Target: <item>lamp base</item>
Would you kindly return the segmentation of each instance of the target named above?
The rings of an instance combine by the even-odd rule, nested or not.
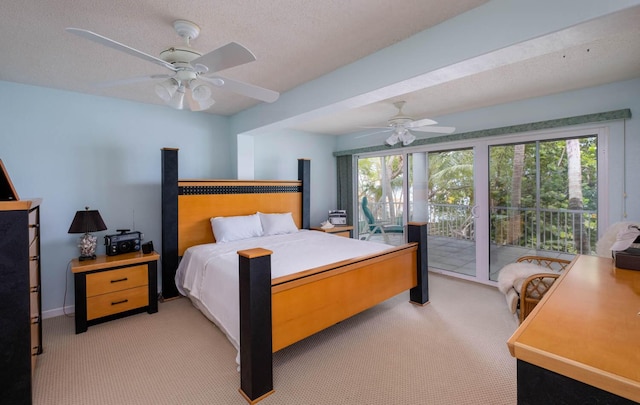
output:
[[[97,238],[89,233],[85,233],[81,238],[78,246],[80,249],[81,256],[80,254],[79,259],[80,261],[89,260],[95,259],[96,257],[95,253],[97,244]]]

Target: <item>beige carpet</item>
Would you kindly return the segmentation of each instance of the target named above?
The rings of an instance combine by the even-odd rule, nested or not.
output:
[[[507,309],[503,295],[493,288],[430,273],[430,305],[421,307],[408,303],[408,292],[395,297],[359,315],[281,351],[274,355],[274,384],[276,392],[262,401],[261,405],[292,404],[344,405],[358,404],[379,405],[402,404],[489,404],[504,405],[516,403],[516,360],[509,355],[506,342],[517,326],[517,322]],[[234,349],[224,336],[184,298],[160,304],[158,313],[151,315],[145,313],[91,327],[85,334],[75,335],[73,318],[63,316],[45,320],[43,326],[44,353],[38,359],[34,385],[34,401],[35,405],[144,404],[247,404],[238,392],[239,376],[236,370]]]

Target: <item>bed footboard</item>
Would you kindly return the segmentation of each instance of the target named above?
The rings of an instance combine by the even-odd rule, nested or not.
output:
[[[240,391],[248,402],[255,403],[273,392],[272,353],[292,344],[369,308],[403,291],[410,290],[410,302],[421,305],[428,303],[427,242],[426,223],[409,223],[408,228],[408,244],[365,258],[351,260],[301,273],[296,276],[271,280],[270,251],[263,249],[252,249],[239,252],[240,300],[240,350],[241,384]]]

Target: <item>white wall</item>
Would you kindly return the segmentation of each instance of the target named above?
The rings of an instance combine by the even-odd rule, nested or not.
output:
[[[96,233],[99,239],[98,254],[104,254],[103,236],[124,227],[144,232],[146,242],[152,240],[157,251],[161,248],[161,225],[160,182],[161,147],[179,148],[179,169],[181,178],[232,178],[234,174],[230,154],[231,147],[228,134],[228,119],[224,117],[173,110],[164,106],[155,106],[5,82],[0,82],[0,155],[21,198],[43,197],[41,216],[42,296],[44,315],[60,314],[67,285],[66,306],[73,305],[74,296],[72,278],[67,267],[70,260],[80,254],[76,245],[79,235],[67,233],[75,212],[87,206],[99,210],[109,230]]]
[[[328,210],[336,208],[336,182],[336,162],[332,154],[335,149],[336,141],[334,136],[321,135],[289,130],[283,130],[276,133],[254,135],[254,146],[255,154],[254,159],[255,179],[294,180],[298,178],[297,158],[311,159],[311,207],[310,222],[311,226],[319,226],[321,222],[327,220]]]

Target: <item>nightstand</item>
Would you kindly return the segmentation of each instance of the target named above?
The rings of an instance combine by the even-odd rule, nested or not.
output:
[[[145,311],[151,314],[158,311],[157,288],[157,263],[160,256],[155,252],[144,254],[140,252],[133,252],[114,256],[100,255],[95,259],[82,261],[75,259],[71,261],[71,270],[74,275],[75,297],[75,318],[76,334],[86,332],[89,326]]]
[[[311,230],[322,231],[322,232],[334,234],[340,236],[348,237],[352,237],[351,233],[352,235],[353,226],[344,225],[344,226],[337,225],[332,228],[324,229],[320,227],[312,227]]]

